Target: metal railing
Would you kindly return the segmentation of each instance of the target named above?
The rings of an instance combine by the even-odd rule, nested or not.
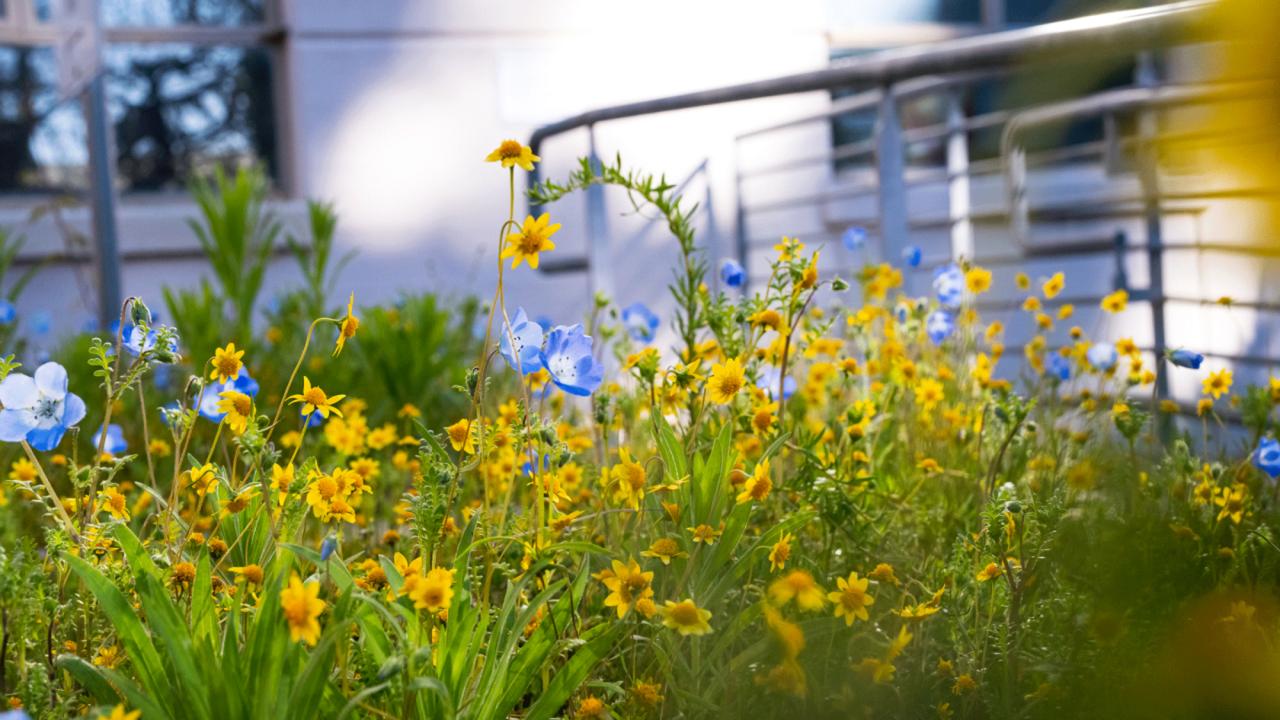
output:
[[[1169,49],[1201,42],[1213,2],[1190,0],[1143,9],[1106,13],[1027,28],[874,53],[837,62],[823,70],[594,110],[538,128],[528,141],[537,154],[546,139],[585,128],[593,161],[596,157],[595,126],[612,120],[739,101],[817,91],[854,90],[855,94],[833,100],[825,110],[737,136],[735,251],[750,275],[752,253],[765,239],[754,234],[764,214],[803,211],[822,217],[818,233],[833,237],[849,226],[861,224],[876,241],[881,257],[896,260],[910,243],[932,233],[945,235],[945,242],[913,271],[918,274],[962,256],[993,266],[1019,264],[1031,259],[1096,256],[1115,257],[1112,287],[1130,290],[1133,300],[1151,305],[1152,351],[1159,353],[1166,345],[1165,302],[1203,302],[1202,298],[1166,298],[1162,279],[1165,253],[1191,250],[1257,254],[1258,248],[1166,239],[1163,226],[1173,217],[1197,217],[1213,198],[1253,196],[1255,189],[1164,188],[1156,163],[1161,112],[1258,93],[1259,87],[1177,84],[1160,76],[1160,57]],[[1002,107],[969,114],[966,92],[1025,67],[1083,59],[1127,58],[1134,71],[1129,85],[1026,107]],[[1032,202],[1028,178],[1039,171],[1081,167],[1083,162],[1106,169],[1108,177],[1136,177],[1136,191],[1110,192],[1097,202]],[[770,156],[766,164],[745,167],[743,144],[808,127],[830,127],[835,120],[867,116],[868,136],[805,155]],[[563,266],[589,272],[593,289],[609,288],[608,235],[601,189],[586,198],[588,242],[585,256]],[[761,201],[743,186],[770,175],[807,170],[825,174],[825,182],[809,183],[804,192]],[[1027,147],[1027,136],[1039,128],[1100,119],[1102,138],[1049,147]],[[930,97],[941,110],[939,121],[917,127],[903,122],[903,104]],[[908,196],[929,189],[944,197],[945,216],[912,215]],[[1032,229],[1087,225],[1111,224],[1084,237],[1037,242]],[[1013,234],[1005,252],[979,253],[979,228],[998,228]],[[1001,202],[985,208],[974,202],[974,182],[999,182],[1005,191]],[[972,157],[974,133],[997,133],[1000,148],[994,157]],[[1134,254],[1145,255],[1146,288],[1130,288],[1126,261]],[[908,148],[932,145],[941,157],[929,168],[908,159]],[[862,201],[864,215],[831,217],[830,207],[848,208]],[[1242,362],[1270,362],[1272,358],[1235,354],[1221,357]],[[1168,395],[1167,379],[1159,372],[1156,392]],[[1072,299],[1096,306],[1100,293]],[[1280,310],[1261,302],[1240,304],[1266,311]],[[540,180],[536,171],[528,176],[531,187]],[[991,300],[986,305],[999,309],[1004,301]]]

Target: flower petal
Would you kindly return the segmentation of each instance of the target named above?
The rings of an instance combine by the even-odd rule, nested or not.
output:
[[[55,399],[61,399],[66,395],[68,383],[67,372],[63,366],[55,362],[47,362],[37,369],[34,376],[36,386],[42,394]]]
[[[84,417],[86,413],[86,407],[84,401],[77,395],[73,393],[68,393],[65,399],[64,413],[61,422],[64,427],[72,427],[79,423]]]
[[[6,408],[13,409],[33,407],[38,399],[38,392],[36,384],[31,377],[23,374],[10,374],[0,384],[0,402]]]
[[[35,450],[44,451],[49,451],[56,448],[66,431],[65,427],[61,425],[56,425],[49,428],[32,430],[27,436],[27,441]]]
[[[7,408],[0,411],[0,441],[11,442],[17,442],[25,439],[27,435],[35,426],[34,413],[28,409],[19,409]]]

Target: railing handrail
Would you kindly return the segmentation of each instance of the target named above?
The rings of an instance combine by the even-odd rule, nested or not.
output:
[[[531,134],[529,144],[536,154],[544,139],[602,122],[649,114],[861,84],[884,85],[909,78],[1006,64],[1020,56],[1085,50],[1109,53],[1133,53],[1134,47],[1157,44],[1177,33],[1195,29],[1207,19],[1213,0],[1186,0],[1152,7],[1108,12],[1028,27],[917,46],[890,49],[835,62],[829,68],[683,94],[599,108],[541,126]]]

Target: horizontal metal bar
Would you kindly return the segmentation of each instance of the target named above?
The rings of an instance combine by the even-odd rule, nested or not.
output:
[[[123,251],[119,253],[122,262],[164,262],[171,261],[204,260],[207,256],[203,249],[197,246],[189,248],[154,249]],[[96,257],[93,253],[71,252],[58,252],[54,253],[34,253],[20,255],[13,260],[14,267],[27,267],[39,265],[87,265],[95,262]],[[284,257],[293,255],[293,249],[287,245],[278,245],[269,252],[274,257]]]
[[[279,24],[259,24],[236,27],[221,27],[192,25],[109,27],[102,29],[103,41],[110,44],[153,44],[176,43],[205,46],[216,45],[244,46],[280,43],[287,37],[287,27]],[[57,25],[50,23],[38,23],[32,26],[14,28],[0,24],[0,43],[28,47],[53,46],[58,41],[59,33]]]
[[[1186,0],[1154,7],[1104,13],[1024,28],[918,46],[891,49],[834,63],[830,68],[690,93],[607,107],[582,113],[540,127],[530,135],[530,144],[536,153],[544,140],[571,130],[611,120],[733,102],[859,85],[883,86],[908,78],[949,73],[960,67],[970,70],[1005,65],[1028,56],[1053,57],[1068,51],[1087,57],[1133,53],[1136,49],[1165,44],[1203,26],[1213,4],[1207,0]]]

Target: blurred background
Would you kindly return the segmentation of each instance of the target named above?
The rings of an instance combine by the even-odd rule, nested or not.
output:
[[[903,252],[919,246],[923,260],[905,273],[908,290],[924,295],[932,269],[956,256],[974,258],[996,272],[996,288],[981,310],[1006,322],[1010,357],[1034,332],[1034,318],[1018,308],[1015,272],[1039,279],[1064,270],[1068,286],[1058,304],[1076,305],[1074,322],[1098,337],[1130,337],[1149,352],[1185,345],[1257,382],[1280,349],[1273,322],[1280,308],[1270,231],[1271,91],[1265,82],[1277,64],[1261,42],[1277,16],[1269,0],[1158,2],[1083,0],[718,0],[623,3],[592,0],[100,0],[95,6],[102,95],[122,294],[156,300],[162,287],[193,287],[210,266],[187,222],[196,210],[185,188],[215,167],[259,166],[269,178],[273,210],[289,231],[305,239],[306,198],[332,201],[338,213],[337,252],[358,251],[334,286],[363,304],[391,302],[405,291],[485,297],[491,292],[494,235],[506,212],[506,175],[481,161],[503,138],[536,139],[543,177],[561,178],[587,154],[666,175],[703,208],[697,226],[711,262],[737,257],[758,281],[768,249],[785,233],[823,248],[823,272],[852,278],[863,261],[902,262]],[[38,345],[97,323],[103,262],[91,212],[90,103],[60,87],[58,53],[71,0],[0,0],[0,224],[27,239],[16,266],[41,268],[17,301],[18,321]],[[512,274],[507,301],[563,323],[578,318],[597,289],[623,305],[642,301],[665,316],[672,242],[644,213],[631,213],[625,197],[601,193],[572,197],[549,210],[566,227],[545,271]],[[267,294],[303,281],[282,255],[267,268]],[[1119,287],[1131,292],[1130,309],[1114,317],[1096,312],[1099,297]],[[1194,403],[1198,379],[1161,376],[1161,392]],[[625,111],[561,122],[596,109],[631,104]]]

